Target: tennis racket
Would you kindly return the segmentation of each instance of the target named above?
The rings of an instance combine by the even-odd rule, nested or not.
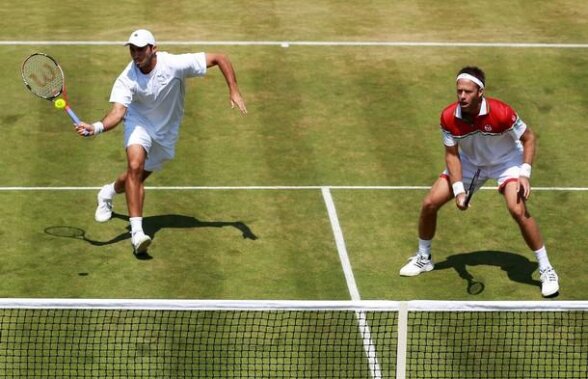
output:
[[[477,184],[481,169],[478,168],[476,172],[473,177],[466,194],[466,198],[464,202],[464,207],[468,207],[471,200]]]
[[[48,55],[43,53],[35,53],[27,57],[23,63],[21,69],[21,74],[25,85],[31,92],[37,96],[56,103],[55,104],[57,108],[63,108],[72,120],[74,124],[79,124],[80,120],[68,104],[64,76],[63,71],[55,59]],[[59,95],[62,98],[58,99]]]

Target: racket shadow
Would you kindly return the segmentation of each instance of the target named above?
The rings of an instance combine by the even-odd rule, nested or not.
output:
[[[54,237],[67,238],[77,239],[82,240],[94,246],[102,246],[115,243],[123,240],[127,238],[122,238],[122,235],[108,241],[99,241],[91,239],[86,236],[86,231],[80,228],[72,226],[58,225],[60,226],[51,226],[44,229],[44,233]]]
[[[445,261],[439,263],[435,263],[435,270],[440,270],[452,268],[457,272],[459,276],[467,282],[468,286],[468,294],[476,295],[482,292],[485,287],[483,283],[478,282],[474,276],[467,270],[467,266],[477,266],[479,265],[499,267],[502,271],[506,272],[508,278],[514,282],[540,287],[542,283],[532,277],[537,268],[537,263],[533,262],[521,255],[509,252],[495,251],[474,251],[476,252],[463,253],[454,255],[447,257]]]

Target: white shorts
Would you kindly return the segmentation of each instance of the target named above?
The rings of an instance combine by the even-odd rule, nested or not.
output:
[[[481,169],[480,174],[475,188],[475,192],[479,189],[489,180],[495,180],[498,186],[498,190],[502,192],[506,184],[511,181],[518,180],[522,163],[521,159],[517,158],[500,164],[490,166],[478,167],[472,164],[466,159],[462,159],[462,180],[467,190],[478,168]],[[441,176],[448,177],[448,172],[446,168]]]
[[[125,149],[131,145],[141,145],[145,150],[147,155],[144,166],[144,170],[152,172],[160,170],[165,162],[174,158],[174,152],[165,148],[154,140],[144,128],[140,126],[134,126],[136,127],[125,128]]]

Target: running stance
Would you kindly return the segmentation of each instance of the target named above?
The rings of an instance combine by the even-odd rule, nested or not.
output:
[[[245,114],[247,110],[238,87],[234,70],[230,61],[224,54],[208,53],[171,54],[159,51],[152,33],[144,29],[138,29],[131,34],[127,43],[132,60],[115,81],[110,98],[112,105],[110,112],[100,121],[89,124],[82,122],[77,126],[77,132],[81,135],[97,135],[114,128],[124,119],[125,129],[124,135],[128,167],[113,183],[105,185],[98,194],[95,218],[97,222],[107,222],[112,216],[112,201],[115,194],[125,193],[131,229],[131,241],[135,254],[144,253],[151,242],[151,238],[144,233],[142,223],[144,196],[144,182],[152,172],[161,169],[164,162],[173,158],[184,109],[185,78],[205,75],[209,67],[218,66],[225,78],[229,90],[230,104]]]

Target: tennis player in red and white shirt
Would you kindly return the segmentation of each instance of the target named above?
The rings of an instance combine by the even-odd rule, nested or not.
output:
[[[477,169],[481,169],[476,191],[489,179],[496,180],[511,215],[518,225],[526,243],[535,253],[538,261],[542,286],[542,295],[547,297],[556,295],[559,291],[558,276],[549,261],[542,237],[535,219],[529,214],[526,203],[531,191],[530,181],[531,169],[535,153],[535,136],[531,129],[524,123],[510,106],[500,100],[484,97],[485,81],[485,73],[477,67],[466,67],[460,70],[456,79],[457,97],[458,101],[445,108],[441,115],[440,123],[445,149],[446,170],[434,184],[422,203],[419,221],[419,250],[400,271],[401,276],[415,276],[421,273],[433,270],[434,266],[431,257],[431,243],[436,231],[437,215],[440,208],[454,198],[457,207],[461,210],[465,210],[469,207],[465,204],[466,192],[463,182],[470,183]]]

